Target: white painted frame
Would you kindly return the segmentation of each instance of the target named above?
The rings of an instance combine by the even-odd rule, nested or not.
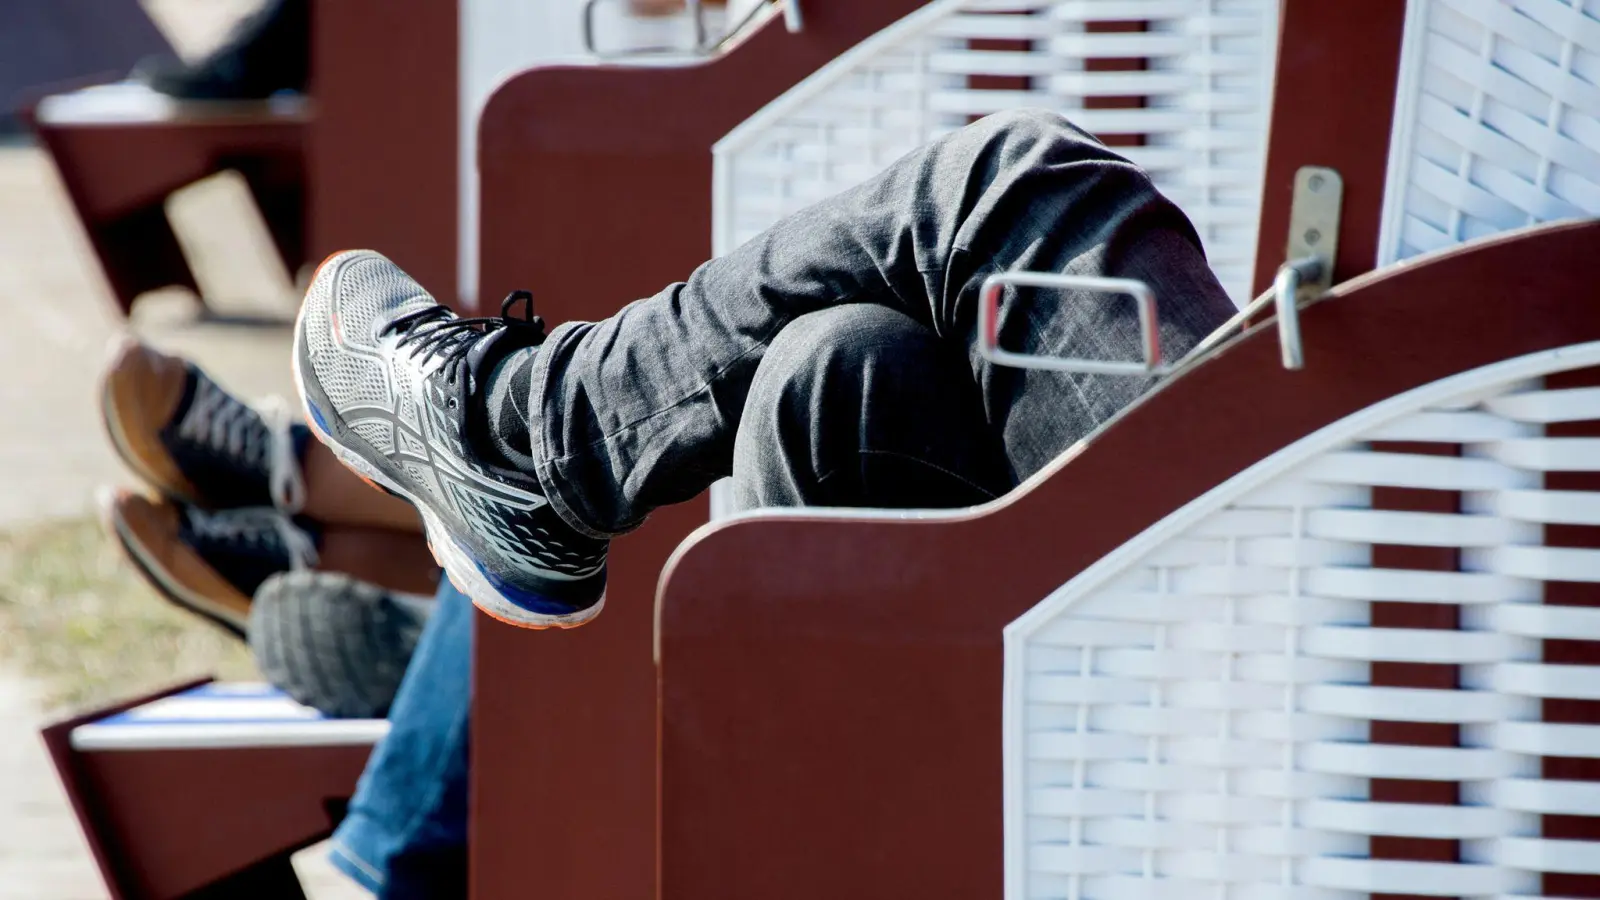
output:
[[[1491,22],[1475,20],[1471,15],[1495,9],[1517,12],[1530,5],[1544,5],[1542,0],[1441,0],[1407,0],[1379,232],[1378,266],[1399,262],[1404,231],[1408,189],[1412,182],[1413,164],[1418,155],[1418,131],[1421,126],[1418,105],[1422,97],[1430,55],[1430,26],[1434,12],[1442,7],[1454,7],[1457,15],[1469,18],[1499,40]],[[1565,56],[1563,66],[1568,67],[1567,95],[1552,97],[1559,102],[1558,113],[1563,115],[1569,106],[1595,117],[1600,90],[1577,75],[1573,59]],[[1585,24],[1574,25],[1587,40],[1596,41],[1600,33],[1600,22],[1586,0],[1574,0],[1574,4],[1561,3]],[[1591,54],[1600,53],[1600,43],[1585,46],[1574,33],[1561,38],[1573,56],[1582,51]],[[1540,157],[1544,166],[1553,163],[1553,155],[1535,144],[1522,144],[1527,151]],[[1600,150],[1596,151],[1595,170],[1583,172],[1587,180],[1600,183]],[[1556,39],[1552,24],[1533,19],[1523,27],[1547,31]],[[1539,216],[1522,209],[1532,222],[1557,221],[1564,216]],[[1507,77],[1522,81],[1521,77],[1507,72]],[[1562,199],[1558,202],[1573,208],[1572,202]],[[1476,157],[1480,155],[1470,147],[1465,148]],[[1545,89],[1531,84],[1533,91]],[[1548,190],[1548,199],[1557,200]]]
[[[1025,784],[1027,727],[1025,689],[1030,638],[1040,629],[1172,539],[1237,500],[1315,458],[1408,414],[1455,400],[1477,398],[1492,389],[1566,370],[1600,365],[1600,342],[1590,342],[1527,355],[1449,377],[1380,402],[1323,428],[1251,466],[1161,520],[1090,566],[1005,628],[1002,734],[1005,897],[1009,900],[1025,900],[1029,874]]]

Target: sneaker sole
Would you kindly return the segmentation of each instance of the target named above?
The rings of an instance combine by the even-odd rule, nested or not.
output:
[[[135,566],[168,602],[223,629],[241,640],[247,640],[247,623],[231,611],[204,596],[188,590],[179,582],[171,578],[154,560],[123,519],[116,513],[113,494],[107,490],[97,493],[96,501],[102,525],[118,542],[128,560]]]
[[[300,703],[340,718],[383,718],[388,712],[426,619],[409,615],[388,590],[347,577],[320,573],[284,573],[268,580],[258,591],[252,605],[250,645],[261,674]]]
[[[482,572],[479,562],[452,537],[429,505],[385,475],[358,451],[345,445],[321,426],[312,411],[305,390],[307,379],[301,367],[305,307],[303,303],[296,319],[293,337],[292,362],[293,375],[304,418],[312,434],[333,453],[340,462],[374,488],[405,500],[417,510],[423,521],[425,536],[434,561],[443,569],[453,585],[470,599],[477,608],[493,619],[515,627],[534,630],[575,628],[588,622],[602,611],[605,600],[604,593],[592,606],[571,614],[556,616],[533,613],[512,602],[499,592]],[[323,260],[312,275],[313,284],[321,274],[323,268],[343,251]]]

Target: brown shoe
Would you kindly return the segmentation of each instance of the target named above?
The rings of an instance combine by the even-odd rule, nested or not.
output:
[[[269,419],[256,409],[229,394],[191,362],[161,353],[130,336],[115,338],[101,384],[102,415],[111,443],[132,471],[164,495],[189,503],[215,509],[273,506],[291,514],[300,508],[304,491],[299,465],[310,434],[304,425],[290,425],[286,413]]]
[[[172,603],[210,620],[242,638],[246,633],[253,593],[264,581],[274,574],[314,564],[316,555],[314,534],[272,508],[235,509],[211,512],[170,500],[156,500],[125,489],[104,488],[97,495],[103,522],[130,560],[156,590]]]

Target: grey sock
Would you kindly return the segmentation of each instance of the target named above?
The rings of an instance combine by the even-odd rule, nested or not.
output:
[[[484,400],[485,428],[480,448],[491,456],[490,461],[505,468],[531,474],[533,470],[531,451],[530,401],[532,370],[538,347],[529,347],[512,352],[495,366],[482,393]]]

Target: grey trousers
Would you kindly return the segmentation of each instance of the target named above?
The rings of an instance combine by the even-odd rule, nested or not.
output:
[[[810,504],[924,507],[970,503],[994,496],[1036,471],[1146,390],[1150,380],[996,367],[979,357],[976,330],[979,286],[990,273],[1021,269],[1138,278],[1153,287],[1160,308],[1162,345],[1170,358],[1183,354],[1235,311],[1209,269],[1194,228],[1141,171],[1054,113],[1030,110],[995,114],[912,152],[869,181],[786,218],[733,252],[702,265],[688,278],[597,323],[567,323],[554,330],[533,364],[530,425],[536,476],[562,518],[584,533],[603,538],[633,529],[655,508],[691,498],[721,477],[734,473],[740,505]],[[1001,346],[1018,351],[1099,359],[1137,360],[1140,330],[1132,302],[1100,293],[1008,290],[998,323]]]

